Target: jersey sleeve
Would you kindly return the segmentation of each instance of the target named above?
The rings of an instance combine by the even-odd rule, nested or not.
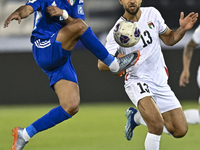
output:
[[[157,22],[159,26],[158,30],[159,34],[163,34],[167,31],[168,27],[165,23],[165,22],[159,11],[155,8],[154,7],[154,11],[157,21]]]
[[[72,6],[72,17],[75,18],[79,18],[83,20],[85,20],[85,15],[83,7],[84,1],[85,0],[76,0],[75,4]]]
[[[113,30],[112,28],[107,36],[106,40],[105,47],[111,55],[115,56],[115,55],[117,52],[120,46],[117,44],[114,38],[113,33],[114,27]]]
[[[29,5],[33,7],[34,11],[38,10],[41,6],[41,0],[27,0],[29,1],[25,4],[28,5]]]
[[[198,45],[200,44],[200,24],[194,32],[192,36],[192,40]]]

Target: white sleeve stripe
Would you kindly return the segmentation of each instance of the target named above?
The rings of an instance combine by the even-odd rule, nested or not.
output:
[[[164,31],[163,31],[158,34],[164,34],[168,29],[168,27],[166,27]]]

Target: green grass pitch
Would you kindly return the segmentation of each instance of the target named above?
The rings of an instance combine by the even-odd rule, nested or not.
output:
[[[25,147],[24,150],[144,150],[144,142],[146,135],[147,131],[146,127],[141,125],[135,129],[132,141],[127,141],[124,135],[124,127],[126,122],[125,111],[129,106],[133,106],[132,103],[98,103],[96,104],[81,104],[80,107],[79,113],[72,118],[50,129],[37,134],[33,137]],[[0,106],[0,150],[9,150],[12,145],[12,135],[11,129],[16,126],[25,127],[49,111],[52,108],[57,106],[55,105],[45,105],[19,106]],[[200,150],[200,125],[198,124],[196,125],[189,125],[189,130],[186,136],[180,139],[176,139],[168,135],[163,133],[162,138],[161,136],[160,150]],[[188,109],[193,108],[198,109],[198,103],[193,101],[182,102],[183,109]]]

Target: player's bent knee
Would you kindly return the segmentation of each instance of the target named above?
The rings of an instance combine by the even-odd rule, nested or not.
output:
[[[68,113],[72,114],[70,115],[75,115],[79,110],[79,108],[80,100],[76,100],[78,101],[74,101],[70,106],[68,110]]]
[[[79,19],[75,19],[73,22],[73,27],[77,29],[76,30],[80,37],[86,30],[87,30],[88,26],[83,20]]]
[[[152,133],[159,135],[162,134],[163,130],[164,122],[162,118],[160,119],[156,119],[155,121],[155,119],[148,122],[146,122],[148,127],[149,132]]]
[[[185,128],[181,128],[173,132],[172,135],[176,138],[181,138],[185,136],[188,130],[188,127],[183,127]]]
[[[156,135],[162,134],[163,128],[163,124],[161,123],[156,123],[150,126],[148,126],[149,132],[151,133],[158,134]]]
[[[62,108],[70,115],[72,116],[76,114],[79,110],[80,99],[78,98],[75,99],[71,101],[69,101],[65,103],[61,103]]]
[[[78,114],[79,108],[80,107],[73,107],[75,108],[70,108],[68,111],[68,113],[72,116],[76,114],[77,112]]]
[[[72,105],[64,109],[68,114],[72,116],[76,114],[79,110],[79,105]]]

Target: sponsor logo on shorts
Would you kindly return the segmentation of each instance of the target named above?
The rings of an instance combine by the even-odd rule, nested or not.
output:
[[[51,44],[50,40],[46,40],[42,42],[41,43],[40,39],[39,39],[34,42],[36,46],[36,47],[41,48],[45,48],[51,45]]]

